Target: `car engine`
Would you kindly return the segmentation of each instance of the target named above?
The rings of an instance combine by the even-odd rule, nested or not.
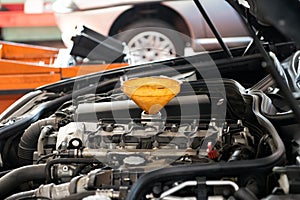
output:
[[[27,167],[31,165],[37,167],[48,184],[40,185],[37,189],[29,191],[32,196],[53,199],[62,199],[66,198],[79,199],[83,196],[87,198],[108,199],[126,199],[134,184],[138,184],[145,174],[149,174],[170,169],[185,170],[173,176],[161,174],[156,181],[149,182],[146,189],[138,195],[137,199],[177,199],[186,198],[190,199],[205,198],[221,199],[231,197],[244,186],[250,186],[257,195],[262,195],[267,191],[259,189],[269,184],[263,173],[274,165],[282,162],[283,148],[276,132],[272,131],[272,125],[262,125],[265,119],[252,109],[255,100],[252,95],[246,93],[242,86],[231,80],[224,80],[226,93],[219,92],[223,84],[218,80],[207,83],[200,81],[186,81],[182,80],[180,85],[181,91],[172,99],[160,94],[159,100],[149,103],[153,106],[162,101],[166,103],[165,107],[158,107],[160,111],[150,114],[151,110],[142,110],[137,104],[147,105],[147,99],[139,98],[133,101],[124,94],[122,87],[113,89],[110,94],[86,94],[79,96],[74,100],[66,102],[49,117],[36,121],[27,128],[22,136],[18,145],[18,155],[20,165]],[[142,92],[151,96],[157,90],[161,92],[165,85],[161,85],[158,89]],[[158,79],[175,80],[165,77],[149,77],[154,80]],[[130,79],[135,80],[142,79],[144,84],[148,77]],[[17,187],[7,183],[6,188]],[[256,175],[258,166],[262,170]],[[29,194],[26,192],[18,194],[21,196]],[[257,160],[266,160],[259,164]],[[251,174],[251,170],[255,170],[255,174]],[[264,182],[256,180],[263,178]]]
[[[138,200],[190,200],[207,199],[214,200],[299,199],[300,171],[300,140],[299,135],[300,113],[299,106],[300,54],[294,42],[288,41],[279,42],[268,34],[257,35],[253,32],[253,42],[246,47],[201,53],[193,56],[177,58],[121,68],[78,77],[41,87],[27,94],[0,115],[0,199],[12,200],[31,199]],[[274,31],[266,25],[268,18],[259,18],[255,26],[268,33]],[[259,11],[254,9],[247,12],[249,21],[255,20],[250,15]],[[238,1],[247,7],[258,1]],[[263,3],[258,7],[266,8]]]

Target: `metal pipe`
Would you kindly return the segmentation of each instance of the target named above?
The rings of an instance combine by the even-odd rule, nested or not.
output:
[[[191,186],[195,186],[199,183],[196,181],[186,181],[166,191],[161,194],[160,199],[164,199],[163,198],[168,196],[186,187]],[[231,181],[223,180],[207,180],[209,181],[205,181],[205,184],[209,186],[211,186],[218,185],[216,186],[224,185],[228,185],[232,186],[237,192],[239,190],[239,186],[235,183]]]
[[[203,16],[205,20],[214,34],[216,38],[225,52],[229,58],[231,58],[233,57],[228,47],[224,41],[223,40],[221,36],[213,23],[210,19],[207,13],[202,5],[199,1],[200,0],[194,0],[194,2]]]
[[[232,186],[235,190],[236,191],[240,190],[239,189],[239,186],[235,183],[231,181],[222,180],[219,180],[215,181],[206,181],[206,185],[210,185],[208,186],[215,185],[228,185]]]
[[[195,186],[197,185],[197,181],[187,181],[185,182],[184,182],[164,192],[160,195],[160,199],[161,199],[174,193],[188,186]]]

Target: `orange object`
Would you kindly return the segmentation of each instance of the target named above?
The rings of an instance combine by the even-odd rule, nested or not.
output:
[[[0,21],[0,27],[30,27],[49,26],[57,26],[54,15],[53,13],[30,14],[26,14],[22,11],[12,11],[6,12],[5,10],[4,12],[0,12],[1,16]]]
[[[174,97],[179,93],[180,89],[180,83],[177,81],[169,78],[159,77],[145,77],[143,78],[136,78],[128,80],[123,83],[122,88],[123,92],[130,98],[142,109],[148,114],[156,114]]]
[[[127,66],[127,63],[101,64],[86,65],[80,66],[69,66],[64,68],[55,66],[54,63],[58,55],[59,49],[39,46],[6,42],[0,41],[0,68],[1,66],[0,75],[0,112],[1,112],[17,99],[27,92],[37,87],[59,81],[60,80],[80,75],[112,69]]]
[[[56,20],[53,12],[33,13],[29,13],[31,14],[24,13],[24,4],[22,3],[6,4],[5,3],[1,6],[7,8],[7,10],[5,11],[0,11],[0,27],[42,27],[57,26]]]

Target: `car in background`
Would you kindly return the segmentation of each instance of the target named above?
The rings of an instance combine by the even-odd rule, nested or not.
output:
[[[114,36],[118,39],[125,42],[130,50],[135,52],[135,59],[142,61],[152,61],[155,59],[163,59],[167,57],[172,57],[184,55],[185,46],[191,46],[194,52],[216,49],[220,47],[218,42],[213,33],[192,0],[166,0],[162,1],[154,0],[128,0],[124,1],[78,0],[57,0],[53,5],[53,9],[55,13],[58,26],[62,32],[62,37],[67,47],[72,45],[70,39],[74,34],[74,30],[76,26],[83,25],[106,36]],[[200,1],[214,24],[229,47],[233,47],[245,45],[251,40],[247,32],[235,10],[228,5],[226,1],[218,0],[202,0]]]

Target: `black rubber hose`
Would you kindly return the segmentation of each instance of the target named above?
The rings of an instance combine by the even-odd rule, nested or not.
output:
[[[49,125],[56,126],[56,119],[54,118],[47,118],[38,121],[30,125],[25,131],[20,140],[18,150],[19,164],[21,165],[25,165],[32,164],[33,160],[33,154],[37,149],[38,139],[42,129],[44,126]]]
[[[8,170],[0,172],[0,178],[4,176],[6,174],[10,172],[12,170]]]
[[[251,191],[247,188],[240,188],[239,190],[234,193],[234,197],[238,199],[239,200],[258,200],[258,199],[252,191]]]
[[[21,184],[29,181],[40,180],[45,180],[45,169],[46,165],[45,164],[42,164],[38,165],[34,165],[24,166],[13,170],[5,175],[1,178],[0,179],[0,199],[4,199],[7,195],[11,193]]]
[[[266,158],[262,159],[258,163],[251,161],[238,161],[230,163],[231,164],[225,163],[203,164],[198,164],[183,166],[178,166],[162,168],[145,174],[140,177],[133,185],[126,199],[127,200],[138,200],[143,198],[144,192],[150,188],[154,184],[152,183],[173,181],[174,182],[182,180],[192,180],[196,177],[204,176],[209,179],[213,179],[226,176],[239,176],[247,173],[252,174],[250,173],[256,172],[265,173],[265,171],[269,171],[276,164],[271,162],[276,160],[278,156],[282,156],[282,154],[277,154],[276,156],[274,155],[268,157],[268,162]]]
[[[269,69],[270,73],[274,79],[277,84],[278,88],[280,89],[291,109],[293,111],[294,117],[298,124],[300,124],[300,113],[299,104],[295,98],[294,97],[290,90],[283,80],[274,62],[269,55],[265,49],[262,45],[261,42],[256,35],[255,32],[251,26],[245,19],[246,18],[241,18],[249,32],[251,36],[252,36],[258,50],[264,58],[266,66]],[[242,17],[242,12],[241,10],[235,1],[231,0],[227,0],[227,1]],[[276,2],[275,0],[273,6],[275,7],[282,6],[282,2],[277,0]],[[265,3],[269,1],[258,1],[260,6],[262,2]],[[287,6],[283,6],[283,9],[287,9]]]
[[[26,199],[30,199],[28,198],[33,197],[36,191],[37,190],[29,190],[31,191],[22,192],[12,195],[6,198],[5,200],[15,200]]]

